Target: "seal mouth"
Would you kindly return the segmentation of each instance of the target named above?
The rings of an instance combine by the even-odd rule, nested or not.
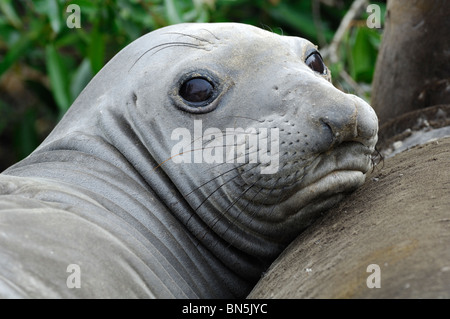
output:
[[[305,194],[308,198],[308,202],[315,202],[315,201],[328,198],[337,194],[341,194],[350,193],[363,184],[365,180],[365,173],[360,170],[335,170],[321,177],[316,181],[303,188],[299,191],[295,193],[292,197],[296,197],[299,193]]]
[[[363,145],[358,143],[345,143],[325,153],[320,154],[305,167],[304,174],[290,185],[283,185],[277,192],[273,192],[273,201],[280,206],[279,212],[279,216],[272,216],[273,218],[281,220],[298,213],[308,206],[313,206],[323,211],[331,207],[345,195],[352,192],[364,183],[366,174],[372,166],[371,154],[371,150]]]
[[[239,200],[235,205],[240,207],[240,211],[249,210],[253,226],[247,226],[256,232],[269,223],[272,227],[268,236],[280,236],[280,231],[288,237],[292,234],[298,233],[299,228],[304,228],[350,193],[354,191],[365,182],[366,174],[372,167],[371,148],[357,142],[345,142],[325,152],[312,156],[308,164],[298,162],[302,169],[299,174],[292,176],[292,166],[286,166],[287,170],[281,170],[269,180],[256,179],[248,181],[242,180],[243,184],[238,185],[240,189],[246,189],[239,196]],[[249,191],[254,185],[258,185],[255,191]],[[261,223],[255,223],[256,219]]]
[[[365,175],[372,166],[372,151],[368,147],[356,142],[351,143],[344,143],[326,152],[318,154],[310,159],[302,161],[290,158],[288,164],[290,165],[280,165],[281,169],[275,174],[255,181],[256,185],[264,190],[264,194],[268,196],[273,195],[278,198],[284,192],[284,197],[292,195],[302,189],[319,182],[322,179],[329,181],[331,185],[338,181],[345,183],[349,176],[348,173],[351,172],[358,174]],[[253,183],[249,177],[245,182],[250,185]],[[245,177],[248,176],[241,174]]]
[[[285,218],[294,215],[303,211],[306,206],[313,206],[317,210],[323,211],[329,209],[347,194],[351,193],[363,184],[365,180],[365,173],[360,170],[344,170],[339,169],[332,171],[306,186],[299,188],[295,191],[284,201],[280,203],[281,207],[280,212],[284,213],[282,218]]]
[[[371,152],[370,149],[359,143],[346,143],[328,152],[320,154],[307,168],[308,173],[303,177],[298,187],[304,188],[315,184],[319,184],[322,180],[331,182],[331,185],[338,181],[345,183],[347,179],[355,174],[365,176],[372,166]]]

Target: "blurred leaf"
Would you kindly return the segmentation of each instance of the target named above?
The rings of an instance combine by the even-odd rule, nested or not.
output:
[[[50,21],[51,26],[54,32],[57,34],[60,32],[62,24],[62,9],[61,9],[57,0],[48,0],[48,14]]]
[[[1,0],[0,3],[0,9],[6,17],[9,22],[16,28],[18,28],[18,29],[22,27],[22,23],[19,17],[18,17],[12,4],[12,0]]]
[[[82,27],[87,21],[93,21],[99,18],[98,14],[99,12],[99,6],[98,1],[86,0],[74,0],[67,2],[64,7],[64,11],[67,15],[67,8],[70,4],[74,4],[79,6],[80,8],[81,20]]]
[[[31,25],[30,32],[21,35],[16,31],[14,31],[9,34],[10,38],[5,40],[12,43],[5,43],[9,46],[7,52],[3,58],[0,62],[0,77],[7,70],[19,59],[24,56],[30,55],[34,50],[29,50],[33,45],[35,40],[41,36],[43,29],[45,25],[43,21],[38,20],[32,22]]]
[[[38,142],[36,130],[35,126],[36,120],[36,111],[33,109],[28,109],[22,117],[15,128],[14,141],[15,148],[18,155],[20,159],[24,158],[34,150],[38,146]]]
[[[99,31],[99,27],[97,24],[92,31],[90,35],[90,42],[88,50],[88,54],[90,61],[93,74],[96,74],[102,68],[104,64],[105,46],[105,39],[103,33]]]
[[[26,80],[26,87],[29,91],[35,95],[39,102],[38,102],[37,106],[41,112],[49,113],[55,119],[57,118],[59,113],[59,109],[56,103],[50,87],[49,87],[44,83],[38,79]]]
[[[96,9],[97,6],[95,1],[89,0],[73,0],[68,2],[66,7],[71,4],[75,4],[82,8],[82,11],[87,10],[91,10],[89,11],[96,10]]]
[[[59,4],[58,0],[34,0],[33,3],[37,12],[48,17],[53,31],[57,34],[60,32],[62,24],[62,18],[63,12]]]
[[[62,47],[67,46],[72,48],[76,47],[77,49],[79,44],[84,39],[75,31],[70,31],[72,32],[63,35],[55,39],[54,43],[56,47]]]
[[[204,5],[199,11],[199,13],[197,19],[194,21],[198,23],[203,23],[208,22],[210,17],[209,12],[209,11]]]
[[[363,27],[365,28],[357,28],[356,33],[353,38],[353,43],[351,47],[351,61],[350,65],[351,71],[351,76],[357,81],[363,81],[369,83],[371,83],[373,75],[375,62],[376,62],[376,51],[374,47],[371,42],[372,34],[373,30]]]
[[[11,113],[11,106],[5,103],[0,99],[0,134],[2,133],[4,129],[8,126],[8,120],[10,120],[8,115]]]
[[[317,36],[314,21],[311,15],[305,12],[294,10],[289,6],[281,2],[280,4],[272,8],[269,12],[275,19],[283,21],[298,31],[302,33],[307,37],[311,39],[316,39]]]
[[[186,21],[191,21],[195,20],[198,15],[198,12],[196,8],[192,8],[194,9],[188,11],[183,14],[183,20]]]
[[[65,67],[60,56],[53,43],[51,43],[46,46],[46,63],[53,94],[59,108],[61,115],[69,108],[71,101],[68,88],[68,71]]]
[[[169,24],[175,24],[183,22],[181,18],[181,14],[178,10],[176,3],[172,0],[164,0],[165,5],[166,9],[167,19],[168,17]]]
[[[331,75],[333,79],[337,77],[342,70],[343,69],[343,65],[342,62],[339,61],[339,62],[333,64],[329,64],[328,66],[330,70],[331,74]]]
[[[128,20],[124,19],[117,19],[116,23],[118,24],[118,28],[124,31],[129,38],[133,39],[137,39],[141,34],[141,30],[138,25],[135,24]]]
[[[26,36],[21,38],[15,43],[11,46],[1,62],[0,63],[0,76],[14,64],[20,57],[24,55],[24,53],[28,51],[32,44],[32,39],[28,36]]]
[[[93,76],[90,63],[90,60],[86,58],[82,62],[77,70],[74,74],[70,87],[70,92],[73,100],[77,99],[76,98],[86,86],[92,78]]]
[[[377,52],[381,44],[381,33],[378,32],[374,30],[370,32],[369,36],[369,40],[373,48],[375,48]]]

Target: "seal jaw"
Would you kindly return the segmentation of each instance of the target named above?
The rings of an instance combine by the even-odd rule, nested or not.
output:
[[[365,180],[365,175],[363,172],[356,170],[334,170],[316,181],[302,188],[286,200],[285,203],[281,203],[282,211],[289,213],[284,217],[287,217],[298,213],[302,213],[302,209],[312,203],[316,203],[324,202],[324,206],[320,204],[322,211],[332,207],[326,204],[327,200],[336,196],[337,195],[344,195],[352,192],[362,185]]]
[[[372,163],[371,158],[372,150],[358,142],[345,142],[335,147],[330,150],[311,157],[309,160],[295,157],[291,158],[287,155],[281,158],[282,165],[277,173],[265,176],[251,173],[257,170],[251,168],[241,167],[238,169],[244,182],[248,185],[254,185],[264,190],[263,192],[267,197],[263,199],[267,202],[270,192],[274,193],[273,196],[278,198],[280,194],[274,192],[280,190],[285,194],[282,195],[286,198],[300,189],[308,186],[316,182],[322,178],[333,172],[352,171],[359,172],[363,175],[372,168]]]

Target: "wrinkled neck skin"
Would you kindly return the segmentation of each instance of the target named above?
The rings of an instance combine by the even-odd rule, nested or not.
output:
[[[197,192],[200,185],[199,177],[199,171],[193,169],[205,164],[175,164],[171,159],[171,145],[167,144],[167,136],[171,133],[166,126],[167,120],[143,118],[138,111],[138,101],[132,93],[126,102],[128,112],[109,110],[101,115],[99,122],[99,127],[108,142],[113,145],[131,165],[133,170],[140,176],[151,189],[159,200],[166,206],[169,213],[173,215],[180,224],[180,228],[192,237],[197,249],[200,249],[207,259],[216,264],[215,268],[221,269],[219,275],[226,282],[230,281],[234,286],[236,281],[240,281],[241,291],[238,296],[244,296],[244,292],[258,280],[261,274],[281,251],[285,245],[277,245],[277,251],[255,256],[239,248],[251,246],[243,229],[239,229],[233,237],[235,242],[223,238],[214,231],[214,227],[223,224],[231,229],[232,225],[227,225],[228,220],[202,218],[196,213],[198,202],[204,202],[208,195],[207,191]],[[209,215],[222,215],[221,211],[208,211]],[[214,181],[216,186],[221,183],[219,179]],[[117,131],[117,127],[125,128]],[[207,210],[215,207],[207,206]]]
[[[182,289],[187,297],[243,297],[260,278],[261,274],[291,241],[323,212],[363,183],[367,172],[372,167],[371,158],[377,140],[378,120],[370,106],[359,98],[339,91],[329,82],[329,74],[312,70],[305,62],[314,45],[303,39],[279,36],[253,27],[233,24],[171,26],[154,32],[136,41],[116,56],[96,77],[80,96],[45,142],[29,157],[6,171],[10,175],[45,177],[72,185],[75,189],[89,192],[92,198],[102,203],[109,213],[121,216],[146,236],[157,234],[150,242],[174,268],[167,290],[184,280],[187,284]],[[253,129],[249,139],[266,130],[277,129],[279,133],[279,150],[273,149],[268,137],[260,136],[280,166],[272,174],[263,174],[264,162],[242,164],[236,161],[206,162],[190,163],[177,162],[177,156],[186,153],[185,149],[172,153],[179,143],[177,129],[190,131],[188,153],[197,148],[194,123],[201,119],[204,135],[199,148],[208,152],[213,132],[225,133],[230,128]],[[210,78],[214,83],[216,92],[207,112],[194,112],[180,96],[180,86],[187,77],[195,75]],[[247,144],[244,153],[249,155],[264,148],[258,139],[256,151]],[[227,140],[222,139],[221,149],[226,152]]]
[[[160,243],[151,243],[156,246],[161,244],[161,254],[170,251],[180,262],[179,267],[188,269],[194,285],[202,286],[198,282],[200,277],[205,278],[204,286],[193,294],[186,293],[183,297],[224,298],[244,297],[257,281],[261,274],[281,251],[284,245],[276,244],[276,251],[271,251],[266,255],[253,256],[236,248],[235,244],[248,239],[240,230],[234,235],[235,241],[233,245],[210,230],[228,220],[214,220],[204,221],[195,214],[195,210],[183,195],[199,186],[191,182],[187,172],[172,170],[179,169],[178,164],[172,167],[160,159],[167,159],[167,152],[157,136],[147,141],[139,133],[149,129],[132,107],[119,112],[118,107],[98,109],[96,117],[86,123],[70,129],[64,134],[58,133],[56,139],[52,136],[27,158],[6,170],[3,174],[25,177],[41,177],[73,186],[78,191],[87,191],[92,198],[99,201],[111,214],[123,216],[124,223],[131,223],[136,228],[140,229],[145,236],[147,232],[169,232],[176,238],[160,238]],[[152,132],[164,132],[162,121],[154,121]],[[189,255],[190,263],[194,260],[195,267],[183,265],[185,255]],[[133,103],[133,96],[127,96],[126,106]],[[247,247],[253,243],[241,242],[240,245]],[[60,125],[65,123],[64,118]]]

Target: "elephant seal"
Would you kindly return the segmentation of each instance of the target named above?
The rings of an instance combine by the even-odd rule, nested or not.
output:
[[[339,91],[329,82],[330,74],[315,46],[305,39],[277,35],[252,26],[232,23],[214,24],[181,24],[160,29],[143,36],[118,53],[92,80],[49,136],[30,156],[1,174],[0,219],[0,295],[4,297],[107,298],[123,297],[194,298],[221,298],[244,297],[271,263],[293,239],[324,211],[361,185],[372,166],[371,156],[377,140],[378,120],[372,108],[360,98]],[[257,154],[256,162],[247,159]]]
[[[248,298],[347,299],[398,299],[402,298],[421,299],[450,299],[450,251],[447,246],[450,239],[450,199],[449,195],[450,173],[448,169],[450,162],[450,137],[443,137],[424,144],[417,145],[384,160],[381,171],[378,167],[366,177],[368,182],[343,200],[296,238],[272,264],[250,294]]]

